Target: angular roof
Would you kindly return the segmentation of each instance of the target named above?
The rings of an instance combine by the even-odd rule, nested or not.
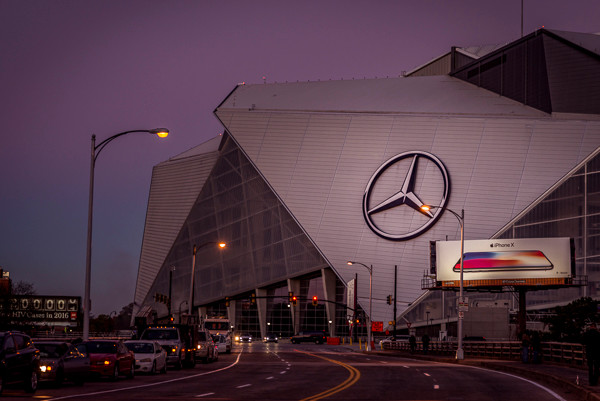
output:
[[[542,116],[546,114],[535,109],[449,76],[426,76],[418,77],[310,82],[239,85],[219,107],[220,110],[233,109],[264,111],[326,112],[331,113],[340,112],[410,114],[484,115],[505,116]]]

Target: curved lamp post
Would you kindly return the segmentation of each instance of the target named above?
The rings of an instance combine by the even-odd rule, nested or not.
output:
[[[370,285],[369,298],[369,310],[368,327],[367,325],[368,333],[367,337],[368,339],[368,343],[366,349],[367,351],[371,351],[372,333],[372,276],[373,266],[368,266],[360,262],[352,261],[347,261],[348,265],[358,264],[364,266],[369,272],[370,276],[369,287]]]
[[[195,275],[196,255],[197,251],[201,249],[206,246],[214,244],[218,245],[219,249],[222,249],[226,247],[226,243],[224,242],[209,241],[204,243],[199,246],[193,245],[193,252],[192,265],[189,296],[188,307],[188,315],[191,316],[192,312],[193,303],[194,287]]]
[[[96,145],[96,136],[92,134],[91,139],[90,172],[89,189],[88,217],[87,234],[86,268],[85,277],[85,282],[84,301],[83,306],[84,310],[83,327],[83,340],[86,341],[89,339],[89,330],[90,308],[91,304],[90,299],[91,267],[92,239],[93,194],[94,190],[94,175],[95,163],[99,154],[110,142],[119,137],[131,133],[146,133],[156,135],[161,138],[166,137],[169,133],[168,129],[164,128],[157,128],[150,130],[133,130],[121,132],[106,139]]]
[[[464,209],[461,209],[461,215],[450,209],[445,207],[422,205],[421,209],[425,212],[435,208],[449,211],[452,214],[456,217],[459,223],[461,232],[460,268],[459,295],[459,307],[463,300],[463,271],[464,239]],[[464,359],[463,340],[463,318],[460,309],[458,312],[458,346],[456,354],[456,359],[460,360]]]

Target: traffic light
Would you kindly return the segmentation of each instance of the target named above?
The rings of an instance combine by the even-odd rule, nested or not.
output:
[[[388,295],[387,298],[387,304],[390,305],[392,304],[392,295]]]
[[[291,304],[294,306],[298,305],[297,304],[297,298],[296,296],[292,296],[291,299]]]
[[[312,304],[313,306],[317,306],[318,304],[318,298],[316,295],[312,297]]]
[[[293,292],[289,291],[291,292],[288,292],[288,300],[290,303],[293,302],[293,298],[294,298]]]
[[[250,297],[250,300],[251,304],[255,304],[256,302],[256,296],[253,292]]]
[[[231,306],[230,305],[229,297],[226,297],[225,300],[225,306],[227,307]]]

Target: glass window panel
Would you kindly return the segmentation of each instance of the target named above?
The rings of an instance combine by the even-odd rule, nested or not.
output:
[[[595,172],[599,172],[600,170],[600,154],[598,155],[597,155],[593,158],[587,164],[587,169],[588,173]]]

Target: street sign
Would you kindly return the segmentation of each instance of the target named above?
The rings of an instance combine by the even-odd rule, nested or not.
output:
[[[459,297],[457,300],[458,311],[462,311],[465,312],[469,310],[469,308],[468,297]]]
[[[373,322],[372,323],[372,331],[375,332],[383,332],[383,322],[381,321],[375,321]]]

